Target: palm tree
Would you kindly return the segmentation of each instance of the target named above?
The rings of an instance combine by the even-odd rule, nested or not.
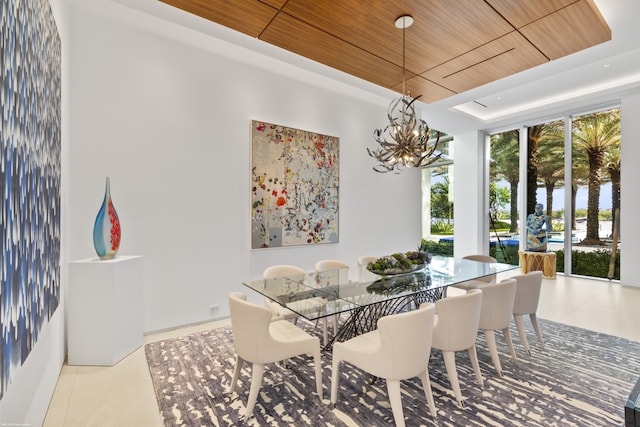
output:
[[[612,110],[585,115],[574,121],[573,126],[573,142],[578,150],[582,150],[587,154],[589,167],[588,186],[587,219],[587,233],[583,244],[601,244],[599,236],[599,222],[598,218],[600,190],[602,183],[602,171],[605,164],[605,154],[614,146],[619,146],[620,140],[620,109]]]
[[[544,125],[535,125],[528,127],[527,162],[527,207],[526,205],[527,215],[534,212],[535,206],[537,202],[536,198],[538,182],[538,146],[540,139],[542,139],[544,135]]]
[[[571,200],[571,229],[576,230],[576,198],[579,187],[587,185],[589,173],[588,162],[588,158],[585,152],[577,149],[574,143],[572,146],[572,165]]]
[[[563,121],[555,121],[528,127],[528,138],[527,153],[528,157],[527,168],[527,214],[533,213],[537,202],[536,196],[538,185],[538,170],[540,169],[539,148],[540,143],[546,139],[556,139],[563,136],[564,130]]]
[[[513,233],[517,232],[518,216],[518,208],[517,204],[518,200],[519,166],[519,139],[517,130],[512,130],[503,133],[492,135],[490,140],[492,160],[491,159],[490,178],[491,181],[497,181],[503,179],[509,183],[510,189],[510,232]]]
[[[453,209],[453,202],[450,201],[449,194],[450,183],[448,175],[445,175],[442,182],[434,183],[431,187],[431,214],[432,218],[446,218],[448,224],[451,224]]]
[[[620,207],[620,172],[621,168],[620,147],[619,143],[612,146],[605,154],[605,164],[604,166],[610,178],[612,185],[612,214],[613,212],[611,233],[613,236],[613,230],[615,229],[616,221],[615,213]]]
[[[544,142],[540,140],[538,156],[539,158],[538,179],[543,183],[546,193],[546,199],[547,215],[552,216],[553,200],[553,191],[557,184],[561,184],[564,177],[564,138],[561,134],[556,137],[545,138]]]

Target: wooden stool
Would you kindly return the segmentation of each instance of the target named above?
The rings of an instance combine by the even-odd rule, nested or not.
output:
[[[556,254],[552,252],[519,251],[520,264],[523,274],[525,274],[531,271],[543,271],[543,278],[556,279]]]

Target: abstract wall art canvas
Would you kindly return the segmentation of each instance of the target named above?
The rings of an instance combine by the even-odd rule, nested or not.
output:
[[[60,301],[60,200],[61,150],[61,42],[48,0],[3,0],[0,9],[0,333],[0,399],[4,396],[13,378],[36,344],[44,326],[52,317]]]
[[[251,142],[251,248],[255,249],[331,243],[337,243],[339,238],[339,138],[264,122],[252,121]]]

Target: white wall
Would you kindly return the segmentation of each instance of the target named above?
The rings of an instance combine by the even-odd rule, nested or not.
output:
[[[485,202],[484,190],[485,186],[485,179],[481,178],[485,175],[485,160],[483,156],[484,137],[482,132],[471,132],[455,136],[454,194],[454,216],[455,224],[454,255],[459,257],[474,254],[487,254],[488,243],[487,234],[487,222],[482,219],[488,217],[488,211],[484,208]]]
[[[640,239],[640,223],[636,214],[640,211],[640,198],[638,198],[638,182],[640,182],[640,169],[636,166],[640,158],[640,122],[638,118],[640,114],[640,94],[623,97],[621,105],[621,157],[622,161],[621,186],[620,232],[621,260],[620,266],[621,284],[629,286],[640,286],[640,278],[636,270],[634,260],[640,259],[640,245],[637,244]]]
[[[274,73],[253,65],[228,58],[224,49],[212,41],[211,46],[179,36],[173,25],[145,15],[127,19],[132,10],[113,4],[118,13],[106,14],[79,5],[71,9],[70,48],[71,68],[69,162],[69,251],[71,260],[93,257],[92,226],[103,197],[105,176],[110,176],[112,197],[122,225],[121,254],[145,256],[145,328],[146,332],[210,319],[209,305],[220,305],[220,315],[227,315],[227,292],[244,288],[241,281],[259,277],[265,267],[277,263],[297,264],[308,270],[321,258],[338,258],[354,265],[358,255],[415,249],[420,241],[420,178],[417,170],[399,175],[373,173],[374,160],[367,156],[365,146],[373,146],[373,129],[384,124],[388,99],[375,103],[340,94],[339,88],[315,86],[287,77],[286,72]],[[249,246],[250,149],[249,132],[252,118],[340,137],[340,244],[250,251]],[[153,20],[153,30],[147,30],[146,20]]]

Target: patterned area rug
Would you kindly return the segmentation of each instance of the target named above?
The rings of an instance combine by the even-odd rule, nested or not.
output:
[[[429,369],[438,416],[437,420],[432,419],[418,378],[401,382],[404,415],[408,426],[623,426],[625,400],[640,375],[640,343],[544,320],[539,320],[546,346],[541,347],[531,329],[528,336],[532,351],[531,357],[525,353],[514,328],[512,334],[519,360],[513,362],[501,335],[497,337],[504,376],[496,375],[482,332],[477,343],[479,362],[485,381],[484,391],[479,388],[466,352],[456,353],[458,371],[466,408],[458,409],[449,385],[441,353],[433,349]],[[250,384],[250,370],[246,365],[234,394],[227,393],[235,362],[231,329],[225,327],[187,336],[146,344],[145,350],[160,410],[166,426],[302,426],[393,426],[393,417],[389,404],[384,380],[371,381],[371,377],[348,364],[342,363],[338,404],[333,410],[329,404],[331,353],[323,354],[324,402],[316,397],[311,357],[297,357],[289,360],[286,367],[268,364],[253,416],[248,422],[242,418]],[[299,325],[314,334],[318,333],[311,323],[300,321]]]

